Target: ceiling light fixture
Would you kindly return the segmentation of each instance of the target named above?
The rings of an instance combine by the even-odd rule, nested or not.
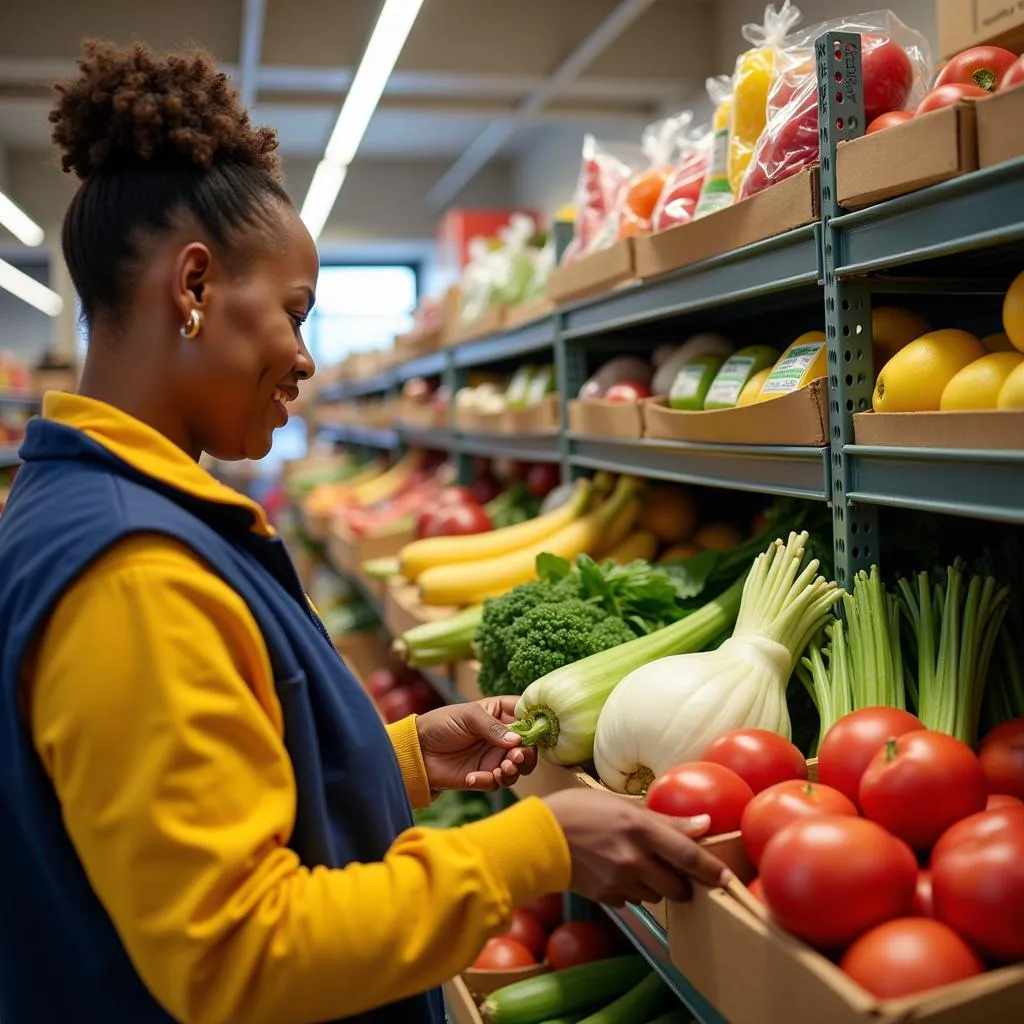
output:
[[[45,237],[43,229],[37,224],[19,207],[0,190],[0,224],[6,228],[25,245],[33,247],[41,245]]]
[[[6,261],[0,259],[0,286],[22,300],[49,316],[56,317],[62,312],[64,303],[60,295]]]
[[[315,239],[320,235],[333,207],[344,181],[348,167],[355,155],[420,10],[424,0],[385,0],[371,37],[344,101],[321,162],[318,166],[302,206],[301,217]]]

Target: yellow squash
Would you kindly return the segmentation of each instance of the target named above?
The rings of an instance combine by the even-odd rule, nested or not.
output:
[[[572,521],[553,534],[530,545],[501,556],[480,561],[439,566],[426,570],[419,578],[421,600],[426,605],[463,606],[481,603],[485,598],[500,596],[519,584],[536,578],[536,560],[538,555],[545,552],[571,560],[581,553],[597,550],[613,536],[623,537],[632,527],[639,513],[638,495],[642,484],[634,478],[622,477],[612,495],[596,509]]]
[[[418,580],[423,573],[432,568],[465,563],[476,563],[501,556],[544,540],[582,515],[590,499],[593,488],[588,480],[580,480],[570,501],[552,512],[525,522],[490,532],[466,536],[425,538],[406,545],[399,554],[401,575],[412,581]]]
[[[606,554],[604,558],[620,565],[624,565],[637,560],[652,561],[657,554],[659,543],[654,534],[649,531],[641,529],[633,532]]]

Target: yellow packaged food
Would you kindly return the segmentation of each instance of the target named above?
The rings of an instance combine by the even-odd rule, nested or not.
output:
[[[763,25],[747,24],[742,31],[744,38],[754,45],[737,59],[732,100],[727,155],[727,175],[732,195],[738,195],[748,166],[751,160],[758,140],[766,125],[768,96],[775,72],[775,55],[787,35],[801,20],[801,11],[786,0],[779,11],[771,3],[766,7]]]

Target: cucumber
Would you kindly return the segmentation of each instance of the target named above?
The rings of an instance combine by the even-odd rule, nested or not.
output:
[[[673,996],[662,979],[652,971],[644,979],[623,995],[601,1010],[585,1018],[580,1024],[634,1024],[638,1021],[644,1021],[670,1004]]]
[[[543,1022],[543,1024],[577,1024],[584,1018],[585,1014],[579,1012],[565,1015]]]
[[[677,1007],[677,1008],[655,1019],[648,1022],[648,1024],[692,1024],[695,1020],[694,1016],[688,1010],[683,1007]]]
[[[622,956],[568,968],[511,984],[491,994],[481,1007],[482,1014],[490,1024],[540,1024],[560,1014],[572,1013],[617,998],[632,988],[648,974],[649,968],[640,956]]]

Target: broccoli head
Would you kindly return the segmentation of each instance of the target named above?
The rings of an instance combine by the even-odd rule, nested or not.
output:
[[[609,616],[596,624],[590,631],[591,645],[591,654],[612,648],[631,641],[637,638],[637,633],[621,618]]]

